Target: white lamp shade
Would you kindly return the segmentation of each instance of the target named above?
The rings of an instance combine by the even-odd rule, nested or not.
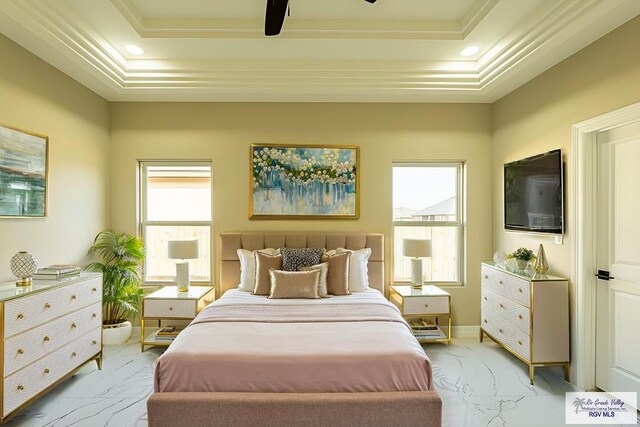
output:
[[[168,258],[173,259],[197,259],[199,256],[199,244],[198,240],[174,240],[168,242]]]
[[[431,240],[419,239],[403,239],[403,250],[402,252],[404,256],[417,258],[430,257],[431,255]]]

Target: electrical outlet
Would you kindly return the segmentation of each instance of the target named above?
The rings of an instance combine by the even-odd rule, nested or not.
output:
[[[558,245],[562,245],[563,243],[563,235],[556,235],[555,238],[555,244]]]

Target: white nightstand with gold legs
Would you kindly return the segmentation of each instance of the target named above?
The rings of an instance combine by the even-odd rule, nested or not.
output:
[[[156,331],[145,335],[145,322],[149,320],[157,320],[160,328],[162,320],[192,320],[200,311],[204,307],[215,300],[215,291],[213,287],[203,286],[190,286],[188,292],[178,292],[177,286],[166,286],[142,298],[141,329],[141,351],[144,351],[146,346],[169,346],[172,341],[164,341],[156,340]]]
[[[402,285],[404,286],[391,286],[390,301],[399,308],[404,318],[409,321],[422,319],[432,323],[438,327],[437,333],[413,330],[415,337],[422,343],[430,343],[437,342],[450,344],[451,338],[451,325],[452,321],[451,310],[451,298],[450,294],[436,286],[430,285],[425,285],[420,288],[415,288],[412,286]],[[446,317],[446,321],[443,325],[441,319]]]

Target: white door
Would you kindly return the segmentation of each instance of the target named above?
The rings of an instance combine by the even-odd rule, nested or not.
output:
[[[598,134],[598,215],[597,269],[608,271],[612,280],[599,279],[597,285],[596,386],[604,391],[617,392],[636,392],[640,395],[640,123],[634,123]]]

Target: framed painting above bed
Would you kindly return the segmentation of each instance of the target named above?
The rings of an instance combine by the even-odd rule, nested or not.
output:
[[[250,152],[250,186],[249,219],[357,219],[359,215],[359,146],[327,145],[302,145],[252,144]]]
[[[45,217],[47,213],[48,141],[48,137],[3,126],[0,126],[0,218],[32,218]]]

